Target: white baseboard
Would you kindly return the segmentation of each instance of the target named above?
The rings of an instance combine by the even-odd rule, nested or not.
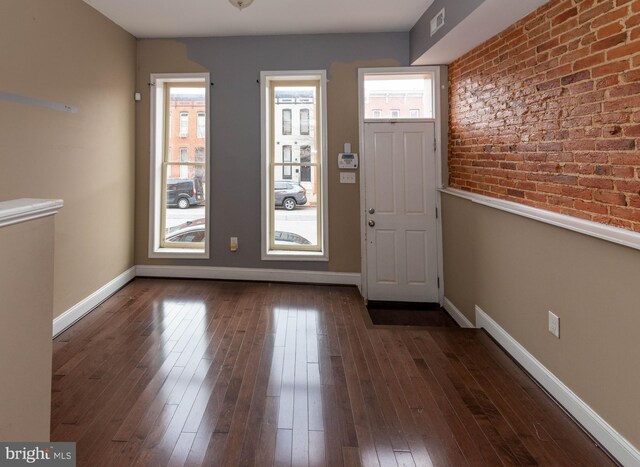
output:
[[[640,466],[640,451],[629,442],[574,393],[561,381],[488,315],[476,305],[476,323],[479,328],[483,328],[521,365],[529,372],[534,379],[552,395],[565,410],[569,413],[613,456],[624,466]]]
[[[53,337],[55,337],[91,311],[102,302],[129,282],[136,277],[136,268],[132,267],[75,305],[53,320]]]
[[[361,277],[360,273],[346,273],[319,271],[309,271],[274,269],[240,268],[193,266],[165,266],[137,265],[136,270],[136,276],[149,277],[184,278],[201,279],[236,280],[286,282],[343,285],[353,285],[360,286]]]
[[[474,328],[476,327],[447,297],[444,297],[444,305],[443,305],[445,309],[457,323],[461,328]]]

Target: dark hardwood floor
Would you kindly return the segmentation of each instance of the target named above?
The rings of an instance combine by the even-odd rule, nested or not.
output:
[[[136,279],[54,341],[52,441],[77,441],[78,466],[172,465],[205,466],[267,465],[468,466],[535,465],[562,466],[605,466],[614,464],[482,331],[449,327],[380,329],[367,326],[364,307],[356,288],[258,283]]]

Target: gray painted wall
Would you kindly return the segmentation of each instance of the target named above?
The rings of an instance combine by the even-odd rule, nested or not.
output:
[[[485,0],[436,0],[425,12],[410,31],[410,60],[412,64],[471,13]],[[445,24],[432,36],[430,36],[430,20],[444,7],[445,9]]]
[[[392,59],[402,66],[409,65],[409,33],[384,33],[380,34],[338,34],[291,36],[198,38],[178,39],[187,46],[188,58],[209,70],[214,84],[211,95],[211,112],[212,196],[211,261],[180,261],[179,264],[188,264],[235,267],[278,268],[313,270],[327,270],[330,266],[325,262],[286,262],[262,261],[260,249],[261,235],[261,164],[260,87],[257,82],[260,71],[287,70],[326,69],[331,81],[330,66],[336,62],[349,63]],[[227,250],[230,236],[239,236],[240,248],[236,254]],[[329,166],[336,165],[337,154],[331,152],[333,138],[329,123]],[[334,247],[340,235],[332,235],[329,254],[339,251]],[[345,198],[343,203],[359,203],[358,197]],[[329,210],[330,222],[345,222],[344,218],[337,221]],[[354,68],[353,83],[357,90],[357,72]],[[341,110],[328,108],[329,115]],[[357,136],[350,142],[357,147]],[[349,107],[344,110],[352,114],[353,109]],[[333,91],[329,82],[329,95]],[[358,219],[350,219],[358,225]]]

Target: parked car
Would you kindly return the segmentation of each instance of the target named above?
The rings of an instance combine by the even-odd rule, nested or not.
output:
[[[185,243],[192,243],[203,242],[205,237],[205,225],[196,225],[194,226],[190,226],[186,228],[178,230],[171,234],[167,236],[166,241],[170,242]]]
[[[201,218],[193,221],[188,221],[177,226],[171,227],[166,229],[166,240],[169,242],[200,242],[204,241],[205,233],[205,218]],[[292,244],[303,245],[308,245],[312,243],[309,240],[298,234],[284,231],[274,231],[274,239],[276,245],[288,245]]]
[[[166,228],[166,233],[167,235],[176,231],[188,228],[188,227],[201,225],[204,226],[206,222],[206,218],[202,217],[204,218],[199,218],[192,221],[190,220],[178,225]]]
[[[274,236],[275,244],[278,245],[294,244],[303,245],[308,245],[312,243],[307,239],[298,234],[290,232],[282,231],[275,231]]]
[[[294,210],[299,205],[303,205],[307,203],[306,190],[300,184],[286,181],[277,181],[274,183],[275,199],[275,205],[280,206],[287,210]]]
[[[166,203],[168,207],[176,206],[181,209],[185,209],[192,206],[204,204],[205,200],[203,182],[199,179],[175,179],[169,178],[167,181],[167,192]]]

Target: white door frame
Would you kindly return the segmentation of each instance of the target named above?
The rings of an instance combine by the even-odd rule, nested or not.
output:
[[[365,155],[364,114],[364,76],[373,74],[434,73],[434,109],[435,119],[423,119],[435,123],[436,154],[436,208],[438,212],[436,228],[436,235],[438,266],[438,281],[439,285],[438,294],[440,306],[444,304],[444,285],[442,239],[442,224],[441,193],[439,189],[444,186],[442,177],[443,159],[447,155],[442,152],[443,145],[441,140],[442,122],[441,102],[440,67],[436,66],[416,66],[412,67],[358,68],[359,119],[360,181],[360,219],[361,241],[361,285],[360,290],[364,299],[368,301],[366,236],[367,228],[365,197],[366,193],[365,168],[366,160]]]

